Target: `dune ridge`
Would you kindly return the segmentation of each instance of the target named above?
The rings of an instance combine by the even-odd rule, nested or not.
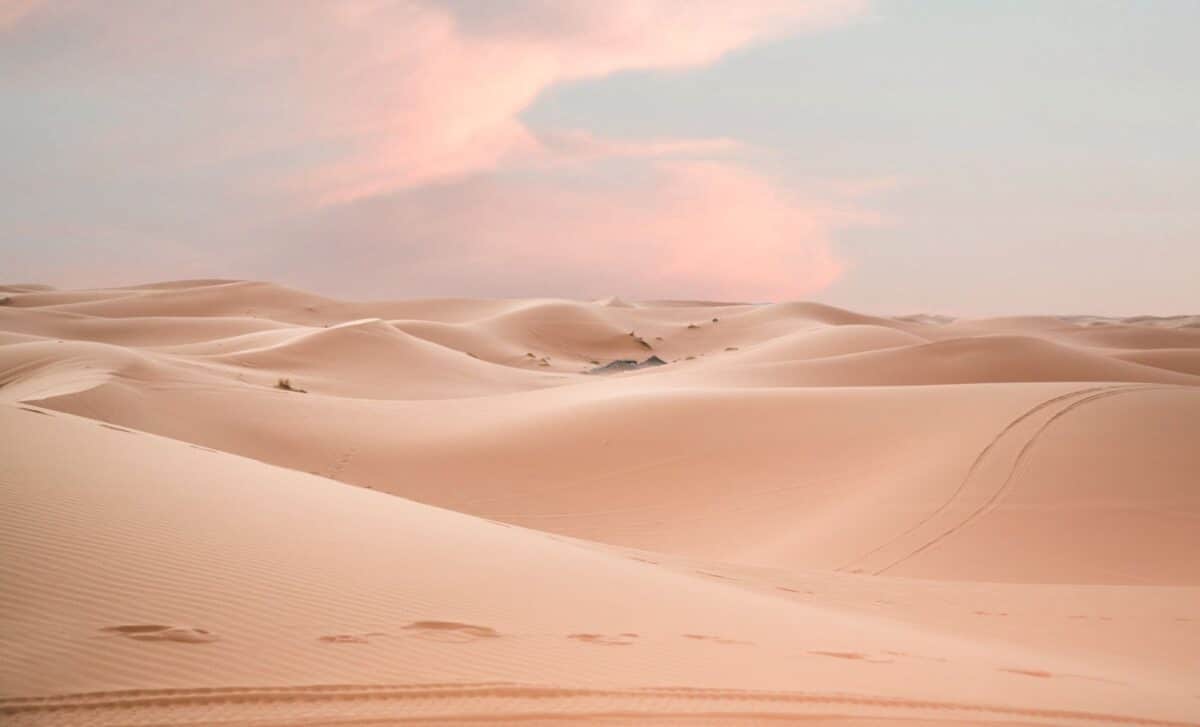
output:
[[[0,712],[6,724],[451,724],[468,722],[734,724],[803,720],[805,724],[1200,724],[1196,655],[1200,649],[1200,371],[1194,318],[868,316],[816,303],[428,299],[350,303],[258,281],[199,280],[72,292],[30,284],[0,286],[0,422],[4,432],[0,471]],[[667,365],[596,376],[596,366],[653,356]]]

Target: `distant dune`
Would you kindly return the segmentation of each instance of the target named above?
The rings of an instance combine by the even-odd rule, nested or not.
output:
[[[990,725],[1200,725],[1200,331],[1194,318],[868,316],[816,303],[736,304],[700,301],[431,299],[349,303],[261,282],[206,280],[68,292],[31,284],[0,286],[0,644],[0,715],[6,724],[621,724]],[[667,364],[598,376],[589,371],[655,356]]]

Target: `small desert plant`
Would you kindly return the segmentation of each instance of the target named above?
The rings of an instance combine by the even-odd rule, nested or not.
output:
[[[11,304],[12,300],[10,296],[0,296],[0,306],[9,305]]]
[[[634,337],[635,342],[647,349],[652,349],[651,344],[647,342],[644,338],[639,336]]]
[[[298,388],[292,384],[289,378],[279,378],[276,385],[276,388],[287,391],[302,393],[307,393],[306,390]]]
[[[712,322],[715,323],[719,322],[719,318],[714,317],[713,319],[712,317]]]
[[[690,324],[686,327],[689,329],[697,329],[700,327],[696,324]]]

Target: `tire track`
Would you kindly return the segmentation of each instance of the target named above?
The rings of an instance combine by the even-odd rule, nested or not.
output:
[[[55,720],[67,713],[96,712],[111,710],[127,714],[133,709],[236,705],[262,707],[358,701],[390,702],[439,699],[557,700],[554,714],[561,719],[587,720],[605,712],[564,711],[562,700],[601,699],[661,699],[695,703],[712,702],[788,706],[830,705],[904,711],[940,711],[998,716],[1169,727],[1200,727],[1200,723],[1086,711],[839,693],[768,691],[694,687],[594,688],[495,682],[479,683],[367,685],[341,685],[142,690],[82,693],[41,697],[0,699],[0,715],[55,715]],[[644,709],[619,712],[647,717],[696,716],[697,711]],[[488,712],[495,721],[518,719],[529,715]],[[732,716],[755,716],[757,710],[745,709],[728,712]],[[442,719],[458,715],[442,715]]]
[[[1160,390],[1174,390],[1188,387],[1152,385],[1139,386],[1101,387],[1080,399],[1069,404],[1046,420],[1029,438],[1018,452],[1001,484],[986,501],[970,513],[960,522],[915,550],[878,570],[874,571],[874,575],[881,575],[944,540],[993,508],[1000,498],[1009,488],[1018,469],[1032,448],[1053,423],[1082,406],[1098,400],[1126,394]]]
[[[1040,402],[1009,422],[980,450],[957,487],[941,505],[904,531],[835,570],[845,571],[911,535],[946,511],[965,490],[970,481],[985,459],[1007,434],[1034,415],[1059,402],[1092,393],[1126,387],[1126,385],[1109,385],[1074,390]]]

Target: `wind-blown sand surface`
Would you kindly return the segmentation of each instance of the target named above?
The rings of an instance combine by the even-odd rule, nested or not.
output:
[[[186,281],[111,290],[59,291],[37,286],[0,286],[0,649],[0,714],[5,724],[448,724],[469,723],[754,724],[772,719],[836,725],[1200,724],[1200,319],[1031,317],[981,320],[871,317],[816,304],[445,299],[353,304],[258,282]],[[603,376],[585,372],[617,360],[643,360],[654,354],[669,365]]]

